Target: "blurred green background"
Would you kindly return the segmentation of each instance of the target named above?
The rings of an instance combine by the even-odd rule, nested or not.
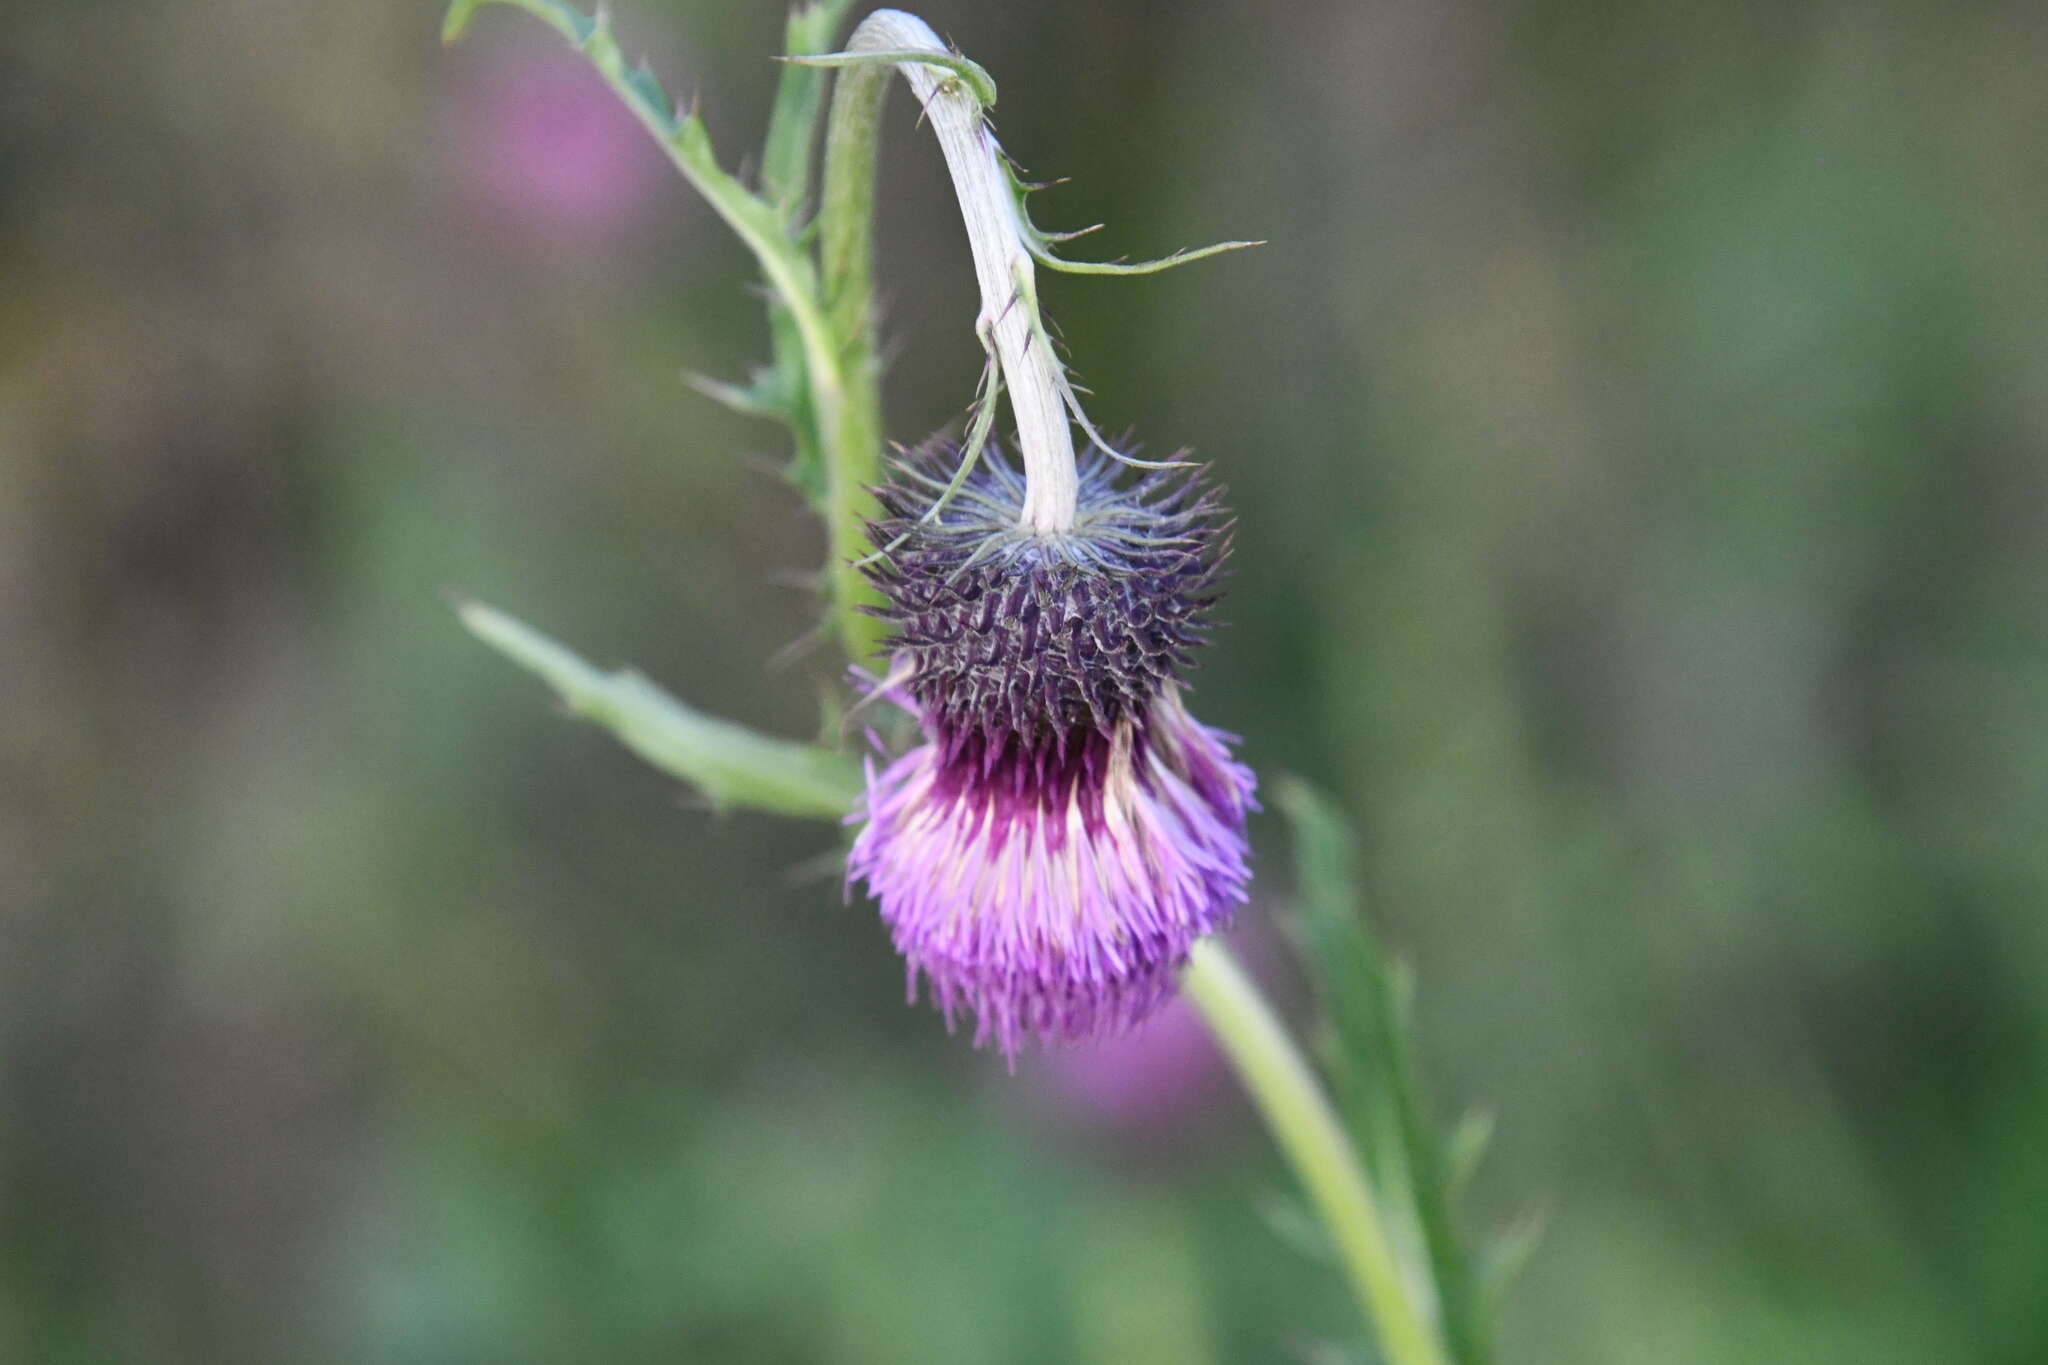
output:
[[[869,907],[841,907],[832,830],[701,810],[459,631],[442,594],[468,591],[719,713],[802,737],[835,676],[829,653],[785,652],[811,625],[819,535],[775,470],[781,439],[685,388],[683,370],[735,377],[766,353],[749,261],[550,33],[502,10],[444,54],[437,6],[402,0],[25,0],[0,34],[0,1358],[10,1362],[1230,1362],[1303,1360],[1358,1333],[1337,1275],[1290,1233],[1290,1179],[1182,1019],[1113,1054],[1027,1058],[1016,1077],[901,1001],[901,972]],[[1506,1362],[2039,1362],[2048,1347],[2048,14],[2034,4],[1287,3],[932,3],[921,12],[998,77],[1005,146],[1053,189],[1038,214],[1107,256],[1251,235],[1273,245],[1142,281],[1051,279],[1043,288],[1104,426],[1215,460],[1240,515],[1235,586],[1195,704],[1265,772],[1297,771],[1340,793],[1361,823],[1375,924],[1418,971],[1423,1045],[1445,1112],[1491,1106],[1499,1136],[1469,1208],[1476,1233],[1544,1208],[1549,1232],[1507,1307]],[[908,441],[960,416],[978,373],[972,278],[937,156],[897,94],[882,174],[891,434]],[[765,125],[780,5],[633,0],[618,22],[738,164]],[[1290,992],[1266,922],[1288,895],[1284,830],[1265,820],[1249,952]]]

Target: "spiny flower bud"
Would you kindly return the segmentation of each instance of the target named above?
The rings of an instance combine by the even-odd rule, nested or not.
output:
[[[1229,755],[1230,737],[1195,722],[1182,705],[1180,679],[1215,597],[1227,546],[1216,499],[1192,474],[1156,472],[1118,489],[1115,464],[1097,453],[1080,461],[1075,518],[1069,531],[1048,535],[1022,525],[1027,481],[995,450],[936,513],[956,451],[937,444],[905,457],[878,496],[888,516],[870,527],[877,546],[893,547],[868,570],[885,597],[897,666],[927,740],[869,780],[862,827],[849,858],[849,881],[864,879],[906,960],[913,1000],[922,975],[949,1023],[965,1008],[976,1016],[976,1038],[1014,1057],[1027,1039],[1079,1041],[1114,1034],[1142,1019],[1167,997],[1194,941],[1227,923],[1247,884],[1245,821],[1256,779]]]

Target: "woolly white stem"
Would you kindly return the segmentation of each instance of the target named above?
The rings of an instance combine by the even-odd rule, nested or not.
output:
[[[993,342],[1013,409],[1027,486],[1020,522],[1040,535],[1060,535],[1072,530],[1076,515],[1077,476],[1072,435],[1063,401],[1059,364],[1037,327],[1034,259],[1026,245],[1010,180],[978,99],[964,81],[942,69],[912,60],[896,65],[921,104],[950,170],[970,244],[982,302],[976,332]],[[854,31],[846,45],[849,52],[929,52],[944,56],[951,52],[923,20],[902,11],[883,9],[868,16]]]

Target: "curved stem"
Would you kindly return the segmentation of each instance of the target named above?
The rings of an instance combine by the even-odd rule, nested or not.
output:
[[[828,123],[826,178],[821,210],[822,270],[827,309],[836,332],[855,346],[868,349],[875,155],[881,102],[892,68],[906,79],[932,127],[951,174],[968,236],[981,297],[977,328],[998,354],[1014,417],[1027,481],[1023,525],[1042,534],[1064,534],[1074,523],[1077,489],[1074,449],[1059,366],[1037,325],[1034,264],[1001,153],[986,125],[982,100],[970,82],[942,65],[914,59],[875,65],[880,56],[925,53],[954,62],[952,54],[924,21],[901,11],[883,9],[862,20],[847,42],[847,55],[870,54],[870,61],[844,66]],[[872,353],[848,358],[846,373],[874,376]]]
[[[1433,1326],[1411,1296],[1370,1186],[1344,1129],[1305,1061],[1256,987],[1221,945],[1206,939],[1195,946],[1181,983],[1230,1059],[1277,1142],[1296,1171],[1335,1243],[1389,1365],[1444,1365],[1445,1359]]]

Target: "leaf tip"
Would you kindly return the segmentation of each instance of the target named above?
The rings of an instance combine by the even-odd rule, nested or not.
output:
[[[444,589],[444,596],[462,624],[471,634],[489,644],[502,647],[502,642],[518,632],[511,619],[495,609],[455,589]]]
[[[441,40],[444,46],[454,44],[462,38],[475,14],[489,0],[452,0],[444,16],[441,31]]]

